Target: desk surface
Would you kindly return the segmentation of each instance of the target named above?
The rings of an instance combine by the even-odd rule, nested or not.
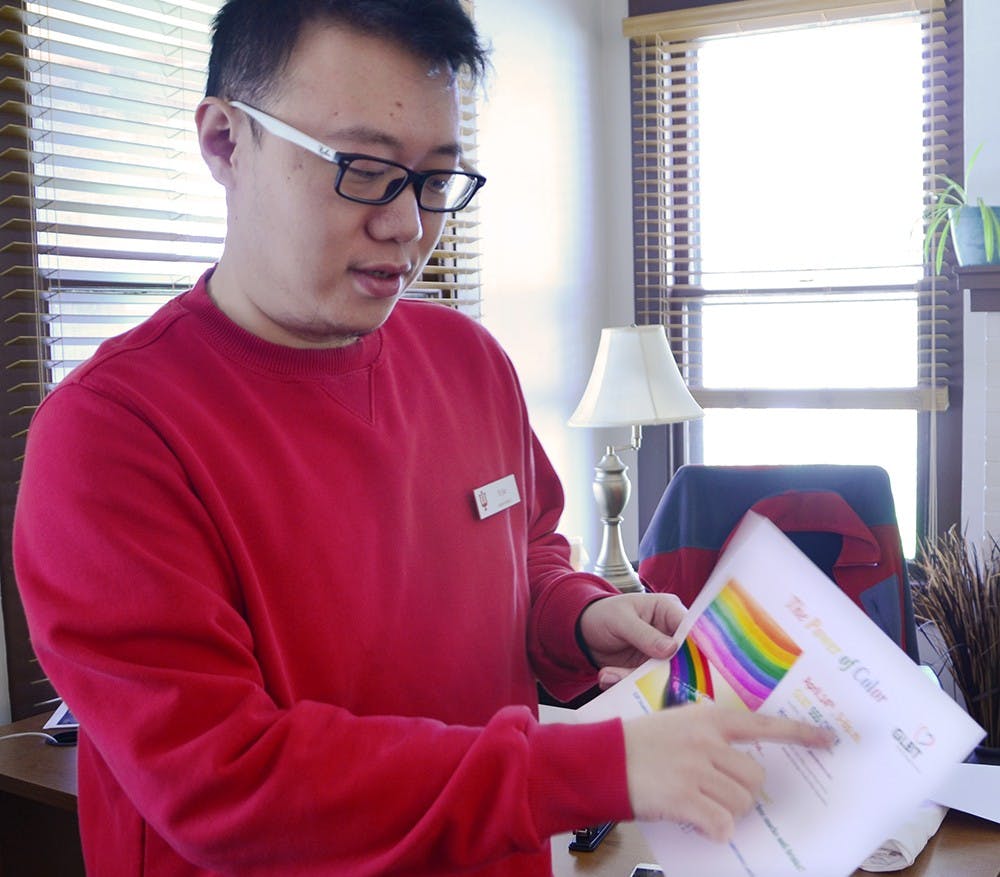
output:
[[[891,873],[900,877],[1000,877],[1000,825],[957,811],[950,811],[938,832],[931,840],[911,867]],[[648,848],[638,828],[633,824],[619,824],[612,829],[597,850],[588,854],[568,851],[569,834],[552,838],[554,877],[588,874],[603,877],[629,877],[632,868],[640,861],[652,861]],[[868,872],[858,870],[854,877],[868,877]]]
[[[32,800],[66,811],[76,811],[77,776],[75,747],[56,747],[48,745],[39,736],[0,740],[0,792]],[[952,810],[938,831],[912,867],[894,873],[904,877],[1000,877],[1000,825]],[[580,874],[600,875],[604,877],[627,877],[636,863],[650,860],[650,853],[637,827],[632,824],[619,824],[613,828],[596,851],[589,853],[572,853],[568,850],[569,834],[552,838],[554,877],[569,877]],[[0,728],[0,735],[39,730],[47,717],[41,716],[28,719]]]
[[[77,792],[76,748],[50,746],[38,735],[11,739],[0,739],[0,791],[39,802],[63,810],[75,812]],[[15,733],[39,731],[49,716],[43,715],[22,720],[13,724],[0,727],[0,737]]]

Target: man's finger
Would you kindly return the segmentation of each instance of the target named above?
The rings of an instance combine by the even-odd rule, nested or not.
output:
[[[748,742],[754,740],[764,740],[774,742],[782,742],[813,747],[829,748],[835,743],[836,737],[832,731],[816,725],[783,717],[741,712],[728,710],[729,715],[723,726],[723,733],[730,742]]]
[[[654,613],[656,620],[656,626],[662,629],[673,631],[677,629],[687,613],[688,609],[679,598],[672,594],[655,594],[656,603]]]
[[[619,635],[632,646],[651,658],[665,659],[670,657],[677,651],[677,643],[673,638],[647,622],[637,615],[624,617]]]
[[[601,689],[605,690],[621,681],[631,672],[629,669],[617,667],[604,667],[599,671],[598,678],[598,684]]]
[[[712,840],[719,842],[726,842],[730,840],[735,830],[735,820],[733,814],[725,807],[706,795],[694,797],[689,803],[687,812],[682,820],[673,820],[686,822],[692,825],[702,834]]]
[[[712,783],[701,790],[704,795],[717,803],[730,813],[735,821],[748,814],[753,807],[760,788],[756,784],[749,786],[724,773],[719,773]]]
[[[726,776],[743,788],[753,797],[757,796],[763,787],[765,778],[765,771],[763,767],[756,759],[746,752],[732,747],[728,747],[713,758],[714,767],[722,774]]]

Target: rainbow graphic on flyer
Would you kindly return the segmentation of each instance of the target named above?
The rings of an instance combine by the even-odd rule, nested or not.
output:
[[[714,694],[711,675],[711,669],[705,656],[694,641],[688,637],[670,660],[670,675],[662,694],[662,707],[667,707],[708,698],[712,698]]]
[[[801,650],[767,612],[735,580],[731,578],[691,628],[689,637],[713,666],[725,679],[747,707],[755,711],[779,683],[801,654]]]
[[[676,705],[712,698],[714,694],[711,669],[705,656],[689,638],[683,642],[678,651],[669,661],[658,662],[651,670],[636,680],[636,685],[648,708],[655,711]]]

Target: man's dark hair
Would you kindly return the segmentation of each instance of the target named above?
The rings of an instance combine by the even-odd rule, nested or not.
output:
[[[458,0],[227,0],[215,17],[206,95],[256,103],[273,90],[297,43],[303,25],[314,20],[348,27],[370,36],[387,39],[432,64],[445,65],[455,74],[466,72],[477,82],[485,73],[487,53],[480,41],[474,25]]]

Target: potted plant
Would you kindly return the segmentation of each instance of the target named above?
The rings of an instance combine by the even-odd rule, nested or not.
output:
[[[950,237],[958,264],[962,266],[988,264],[1000,261],[1000,207],[988,206],[981,196],[971,205],[967,188],[968,178],[982,145],[975,150],[966,168],[965,185],[945,175],[934,175],[943,186],[932,204],[925,209],[923,216],[925,224],[924,245],[924,257],[927,262],[933,257],[936,274],[940,274],[947,241]]]
[[[912,593],[915,615],[922,631],[937,654],[939,666],[932,667],[939,676],[950,675],[965,704],[966,710],[988,733],[976,752],[979,760],[997,763],[1000,756],[1000,544],[990,536],[991,548],[983,555],[953,526],[946,534],[923,546],[915,563]]]

